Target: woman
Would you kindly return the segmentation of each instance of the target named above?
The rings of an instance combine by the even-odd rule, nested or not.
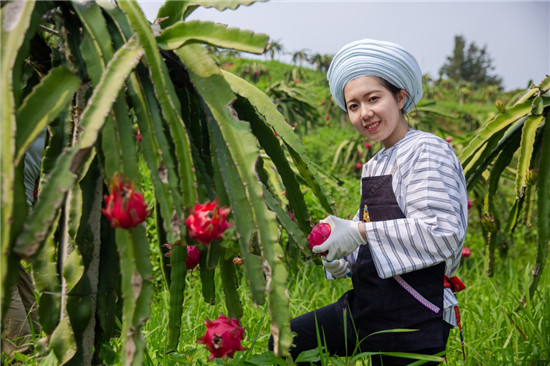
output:
[[[360,352],[409,352],[425,354],[442,353],[445,349],[450,327],[456,326],[454,308],[458,303],[450,288],[444,288],[444,276],[451,277],[459,265],[467,224],[467,196],[465,180],[461,165],[449,144],[437,136],[409,128],[405,116],[422,97],[422,73],[415,58],[401,46],[394,43],[365,39],[345,45],[334,57],[327,75],[331,92],[337,104],[346,111],[353,126],[363,137],[383,143],[383,147],[362,169],[360,208],[354,219],[348,221],[332,215],[321,221],[330,224],[332,231],[327,241],[312,250],[317,253],[329,252],[323,262],[329,278],[352,277],[353,289],[344,294],[337,302],[292,320],[291,327],[296,334],[291,352],[294,357],[304,350],[317,347],[316,335],[318,328],[330,354],[347,355]],[[400,365],[411,363],[412,359],[375,356],[373,364]],[[397,328],[415,330],[410,332],[373,333]]]

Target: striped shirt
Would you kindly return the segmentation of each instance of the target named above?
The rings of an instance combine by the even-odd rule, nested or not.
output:
[[[445,274],[451,276],[459,267],[467,226],[467,193],[464,175],[460,162],[448,143],[435,135],[417,130],[409,130],[403,139],[388,149],[382,149],[363,166],[362,177],[388,175],[393,173],[392,187],[398,204],[406,218],[385,221],[369,222],[364,224],[368,242],[378,275],[383,279],[428,267],[442,262],[446,264]],[[444,289],[444,320],[453,325],[457,325],[452,307],[458,304],[455,296],[449,289]],[[345,258],[351,263],[355,262],[358,250]],[[359,220],[359,212],[354,217],[355,222]]]

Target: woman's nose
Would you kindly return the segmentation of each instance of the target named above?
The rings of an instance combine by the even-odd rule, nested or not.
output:
[[[364,119],[369,119],[373,117],[373,114],[372,109],[365,105],[361,107],[361,117]]]

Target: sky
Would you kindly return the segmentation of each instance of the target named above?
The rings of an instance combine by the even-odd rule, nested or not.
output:
[[[370,38],[394,42],[402,45],[416,57],[424,74],[437,78],[441,67],[453,52],[455,35],[463,35],[468,45],[473,42],[479,47],[485,47],[495,67],[492,73],[502,77],[504,89],[526,88],[530,80],[537,83],[543,80],[546,74],[550,74],[550,1],[448,1],[444,0],[430,1],[382,1],[271,0],[220,12],[214,8],[199,8],[186,19],[218,22],[229,26],[266,34],[273,40],[282,44],[287,56],[277,56],[278,60],[290,63],[291,54],[299,50],[305,50],[310,54],[335,54],[345,43],[365,38]],[[152,22],[163,0],[138,0],[147,18]]]

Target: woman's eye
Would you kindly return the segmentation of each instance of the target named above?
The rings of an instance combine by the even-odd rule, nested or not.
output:
[[[348,110],[352,111],[356,109],[357,108],[357,104],[351,104],[349,105],[348,106]]]
[[[377,100],[379,98],[376,96],[372,96],[374,97],[370,97],[369,100],[371,102],[373,102]]]

